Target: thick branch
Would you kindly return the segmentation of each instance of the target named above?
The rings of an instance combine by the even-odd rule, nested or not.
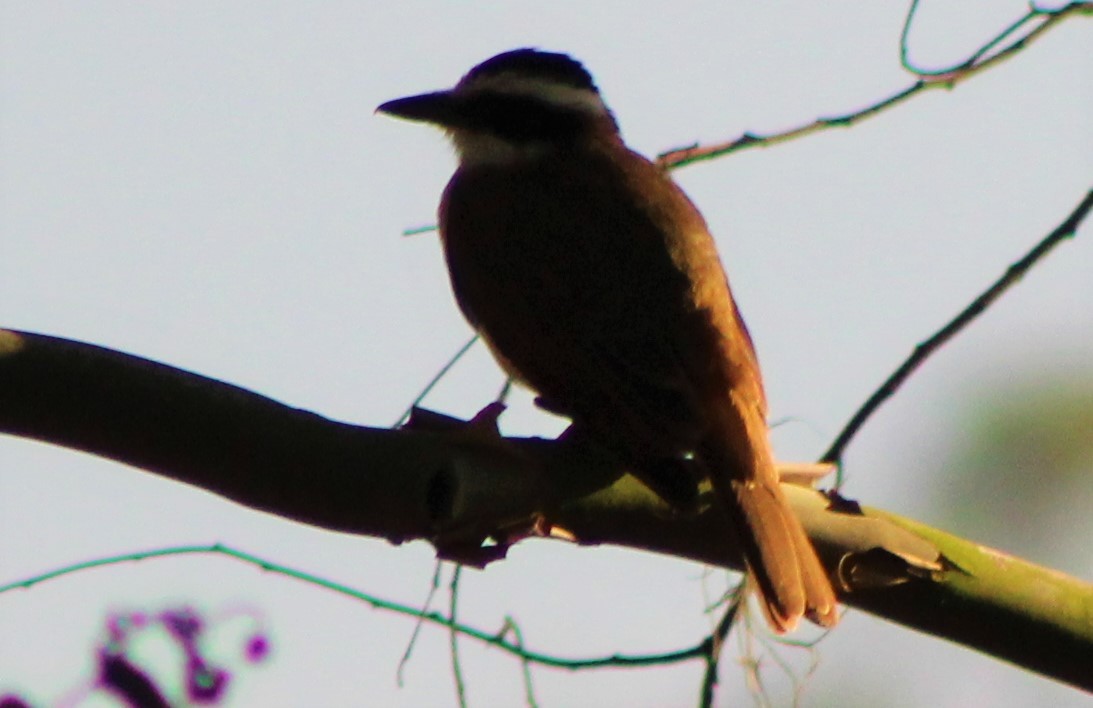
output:
[[[479,430],[448,432],[395,431],[346,425],[198,375],[98,347],[45,336],[0,330],[0,431],[89,452],[205,489],[245,505],[332,530],[382,537],[395,542],[417,538],[476,544],[488,535],[537,515],[572,532],[583,543],[612,543],[739,569],[740,559],[720,511],[715,506],[691,518],[672,517],[658,499],[635,480],[578,449],[556,441],[490,438]],[[1093,589],[1087,584],[910,522],[841,502],[834,505],[813,489],[785,485],[789,497],[847,603],[914,628],[941,636],[1073,684],[1093,688],[1085,658],[1093,654]]]

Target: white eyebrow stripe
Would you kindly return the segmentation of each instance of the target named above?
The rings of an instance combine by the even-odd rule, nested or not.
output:
[[[486,91],[509,95],[533,97],[552,105],[575,109],[592,114],[607,115],[609,111],[600,96],[594,90],[578,88],[543,79],[531,77],[513,72],[504,72],[492,76],[477,78],[469,85],[459,88],[458,92],[470,95],[482,91]]]

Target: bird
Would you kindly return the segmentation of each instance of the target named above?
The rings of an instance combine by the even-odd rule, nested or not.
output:
[[[714,497],[726,516],[773,631],[792,631],[803,617],[828,628],[838,621],[836,598],[821,562],[781,489],[769,438],[765,394],[753,342],[734,300],[713,237],[699,210],[663,169],[626,146],[614,116],[585,66],[569,55],[529,47],[503,52],[473,67],[452,88],[391,100],[377,107],[379,113],[440,127],[453,145],[459,164],[439,200],[438,229],[454,295],[462,312],[509,377],[533,390],[541,407],[572,420],[571,432],[594,442],[675,507],[686,508],[696,499],[699,481],[707,477]]]

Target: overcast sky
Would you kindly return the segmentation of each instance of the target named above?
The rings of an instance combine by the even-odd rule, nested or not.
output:
[[[471,65],[503,50],[526,45],[569,52],[589,66],[632,146],[648,155],[691,143],[769,132],[864,107],[910,84],[897,59],[903,3],[527,2],[35,2],[0,3],[0,325],[92,342],[202,373],[339,420],[388,426],[470,334],[453,303],[435,235],[399,236],[408,227],[430,224],[454,159],[439,132],[372,114],[384,100],[452,85]],[[1063,219],[1092,185],[1093,23],[1072,18],[1012,61],[948,91],[933,91],[863,124],[681,170],[675,175],[709,220],[764,366],[780,458],[808,460],[821,453],[847,417],[900,360]],[[394,675],[414,623],[224,558],[190,557],[113,566],[0,596],[0,685],[47,706],[91,679],[93,649],[107,611],[193,605],[212,618],[243,607],[261,613],[271,633],[272,657],[236,676],[231,705],[453,705],[445,633],[426,628],[399,690]],[[949,465],[980,402],[1014,382],[1093,381],[1093,231],[1086,227],[930,363],[872,421],[848,452],[848,495],[1089,579],[1093,574],[1087,494],[1055,507],[1050,518],[1015,515],[994,538],[948,509],[991,510],[1017,493],[1000,471],[997,484],[953,498]],[[432,548],[420,542],[399,547],[304,527],[87,455],[3,436],[0,440],[0,584],[96,557],[178,544],[219,541],[387,598],[419,604],[433,576]],[[710,626],[702,608],[730,579],[695,564],[614,549],[588,549],[541,541],[518,545],[503,564],[464,573],[461,618],[490,632],[514,615],[530,647],[567,656],[668,651],[695,643]],[[818,648],[805,705],[966,706],[1079,705],[1081,694],[992,659],[852,611]],[[578,673],[533,669],[542,706],[692,706],[702,666]],[[1025,2],[927,3],[912,36],[913,57],[930,68],[957,61],[1025,11]],[[524,695],[517,662],[462,640],[469,701],[476,706],[521,704]],[[426,404],[465,417],[491,399],[503,379],[484,351],[476,348]],[[512,433],[553,434],[559,427],[518,394],[504,423]],[[735,641],[722,663],[721,704],[747,702]],[[162,644],[149,643],[142,657],[169,674],[176,665]],[[768,658],[774,703],[785,704],[793,688]],[[811,657],[785,647],[779,650],[803,676]],[[1039,475],[1035,463],[1012,474]]]

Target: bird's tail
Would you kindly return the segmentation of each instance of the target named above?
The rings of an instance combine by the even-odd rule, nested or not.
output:
[[[838,619],[835,593],[815,551],[780,487],[768,440],[766,425],[758,411],[741,411],[737,409],[725,423],[721,433],[702,447],[701,456],[708,469],[715,494],[725,508],[735,531],[749,571],[756,581],[766,613],[773,629],[779,633],[793,630],[802,616],[824,627],[834,626]]]

